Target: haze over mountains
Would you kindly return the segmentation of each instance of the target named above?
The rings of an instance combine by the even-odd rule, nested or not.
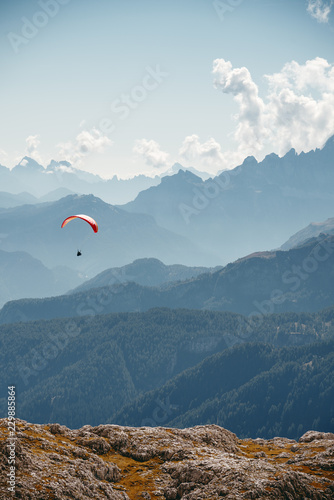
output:
[[[218,270],[183,281],[168,284],[165,276],[163,286],[144,286],[137,283],[146,280],[149,284],[152,268],[147,261],[137,263],[137,276],[132,274],[132,280],[137,282],[123,282],[116,271],[111,270],[86,283],[70,295],[39,299],[26,299],[9,302],[0,310],[0,323],[12,323],[23,318],[25,321],[63,317],[103,314],[114,312],[143,311],[156,307],[182,308],[221,311],[232,311],[250,316],[289,311],[318,311],[334,304],[334,236],[321,235],[316,239],[288,251],[278,251],[257,253],[241,259]],[[154,264],[153,269],[159,267],[167,271],[162,265]],[[188,275],[194,275],[192,269],[187,269]],[[141,275],[146,266],[146,275]],[[138,268],[142,270],[138,275]]]
[[[20,206],[0,211],[0,226],[2,230],[0,244],[0,248],[6,251],[24,250],[50,268],[60,265],[64,265],[81,273],[90,278],[107,268],[127,264],[138,258],[151,257],[161,258],[166,264],[183,263],[194,264],[208,260],[208,256],[201,252],[186,238],[158,226],[151,215],[130,213],[120,208],[114,207],[91,195],[71,195],[54,202]],[[67,216],[80,213],[89,214],[98,221],[99,232],[95,235],[87,223],[77,220],[61,229],[61,223]],[[81,259],[76,258],[76,252],[79,247],[83,254]]]
[[[15,378],[20,397],[19,417],[44,424],[50,420],[72,426],[110,422],[128,425],[165,425],[178,427],[213,423],[225,426],[243,436],[272,437],[280,433],[295,439],[310,428],[330,432],[334,430],[333,412],[334,238],[334,177],[332,161],[334,149],[332,138],[323,149],[299,155],[292,151],[282,158],[270,154],[261,164],[250,158],[235,170],[207,180],[181,169],[140,193],[133,201],[124,205],[109,204],[93,194],[74,194],[75,182],[85,187],[107,185],[89,174],[80,177],[63,163],[46,170],[28,160],[12,170],[20,181],[20,192],[0,192],[0,307],[0,375],[4,383],[0,391],[0,411],[6,408],[5,384]],[[64,185],[48,192],[50,185],[45,184],[45,195],[30,193],[28,184],[41,176],[52,179],[58,168],[63,174]],[[79,213],[89,214],[98,222],[99,232],[95,234],[83,220],[73,221],[62,229],[60,224],[67,216]]]
[[[35,267],[36,273],[41,272],[44,265],[53,274],[58,265],[69,272],[57,273],[57,286],[52,278],[44,296],[65,292],[107,269],[128,265],[136,259],[155,258],[167,265],[177,264],[206,267],[223,266],[253,252],[275,248],[288,249],[321,232],[331,233],[334,204],[334,177],[332,165],[334,138],[330,138],[322,149],[296,155],[293,149],[281,159],[276,155],[269,155],[260,164],[253,158],[247,158],[241,166],[206,181],[176,164],[175,169],[180,168],[177,174],[163,177],[160,184],[143,190],[132,202],[120,206],[110,205],[93,195],[67,194],[77,188],[88,190],[103,189],[112,198],[113,189],[110,183],[117,180],[105,181],[98,177],[72,168],[67,162],[51,162],[46,169],[27,157],[11,170],[0,167],[1,190],[15,186],[16,192],[0,192],[0,249],[6,252],[25,252],[40,262],[39,269]],[[61,230],[60,225],[63,218],[76,213],[89,213],[98,220],[100,231],[95,236],[85,224],[73,223]],[[24,292],[25,286],[22,281],[14,279],[11,288],[16,293],[2,293],[1,306],[6,300],[16,299],[21,288],[22,297],[42,296],[32,285],[30,294]],[[139,181],[134,179],[124,182],[129,195],[129,183]],[[82,257],[76,258],[77,249],[82,250]],[[318,221],[329,219],[322,227]],[[226,306],[234,301],[228,298]],[[316,223],[307,228],[312,221]]]
[[[82,282],[82,278],[76,273],[65,266],[56,266],[52,270],[43,265],[41,261],[34,258],[26,252],[21,251],[5,252],[0,249],[0,274],[1,278],[0,285],[0,308],[7,301],[25,297],[40,297],[65,293],[69,288],[77,285]]]
[[[159,182],[161,177],[152,178],[142,175],[137,176],[127,180],[119,179],[115,176],[111,179],[105,180],[98,176],[81,170],[74,167],[67,161],[61,161],[57,162],[52,160],[49,165],[45,168],[33,159],[26,156],[12,170],[0,164],[0,182],[1,190],[13,194],[28,193],[41,201],[51,193],[60,189],[67,189],[71,192],[82,194],[93,194],[111,203],[123,203],[132,199],[142,190]],[[0,193],[0,206],[3,206],[2,202],[2,197]],[[59,197],[61,197],[61,191],[58,191]]]
[[[216,270],[203,267],[189,267],[182,265],[169,265],[167,266],[157,259],[150,258],[138,259],[130,264],[117,268],[112,268],[106,270],[75,288],[71,293],[76,293],[94,288],[98,288],[128,282],[134,282],[146,286],[157,286],[175,281],[183,281],[190,278],[195,277],[206,272],[210,272]]]
[[[28,0],[0,3],[2,94],[0,138],[0,499],[50,500],[334,500],[334,0],[267,1],[111,1]]]
[[[0,207],[6,208],[25,203],[36,203],[46,201],[54,201],[68,194],[93,194],[108,203],[121,204],[133,200],[139,192],[159,183],[162,177],[177,174],[180,169],[185,170],[183,166],[177,163],[165,172],[153,177],[146,176],[141,174],[125,180],[114,175],[111,179],[104,179],[97,175],[89,173],[74,167],[69,162],[52,160],[45,168],[35,160],[26,155],[13,169],[0,165]],[[190,166],[189,171],[205,179],[211,176],[205,172],[200,172]]]
[[[334,204],[334,172],[333,168],[334,146],[334,136],[327,141],[323,148],[297,155],[294,148],[281,158],[274,154],[268,155],[260,164],[252,157],[246,158],[242,165],[215,178],[205,181],[188,172],[180,172],[175,176],[163,178],[158,186],[152,187],[140,193],[135,200],[122,207],[128,211],[138,213],[154,214],[157,224],[186,236],[205,251],[214,252],[215,259],[206,265],[225,264],[252,252],[277,248],[292,235],[311,222],[324,220],[333,216]]]
[[[317,238],[320,234],[334,235],[334,217],[332,217],[323,222],[313,222],[290,237],[288,241],[284,243],[281,247],[282,250],[287,250],[301,244],[309,239],[313,238]]]

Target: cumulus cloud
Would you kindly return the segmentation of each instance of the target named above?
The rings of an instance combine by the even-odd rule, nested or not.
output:
[[[82,158],[91,153],[100,153],[104,152],[106,148],[112,145],[112,141],[106,136],[102,134],[102,132],[95,128],[89,130],[84,130],[78,134],[74,141],[69,141],[58,145],[59,151],[59,156],[73,164],[77,164],[81,163]]]
[[[200,143],[199,137],[194,134],[190,136],[187,136],[183,142],[179,152],[180,154],[189,160],[199,157],[207,159],[214,162],[218,161],[219,162],[222,160],[221,147],[218,142],[217,142],[212,138],[203,143]]]
[[[334,89],[333,71],[333,66],[324,59],[319,57],[315,58],[316,59],[306,61],[305,65],[301,65],[295,61],[285,64],[281,72],[270,75],[265,75],[269,83],[272,90],[276,91],[280,89],[294,89],[300,93],[309,90],[318,90],[321,92],[332,92]]]
[[[26,138],[27,150],[27,151],[29,154],[33,154],[37,149],[40,143],[39,136],[37,135],[31,135]]]
[[[322,0],[308,0],[307,5],[307,12],[320,23],[328,23],[329,19],[329,17],[333,4],[333,0],[326,0],[328,1]]]
[[[40,146],[40,140],[39,135],[31,135],[26,138],[26,155],[40,163],[43,161],[40,155],[38,149],[39,144]]]
[[[268,93],[263,100],[259,95],[258,89],[247,68],[233,68],[231,63],[222,59],[215,60],[213,64],[214,84],[216,88],[224,93],[232,95],[238,104],[239,111],[235,118],[238,122],[234,134],[234,138],[238,145],[238,151],[246,156],[252,154],[256,156],[267,147],[281,154],[285,154],[292,146],[298,151],[306,151],[322,145],[334,132],[334,66],[328,63],[325,59],[316,58],[301,65],[294,61],[285,65],[280,72],[272,75],[265,75],[268,85]]]
[[[61,164],[59,163],[54,167],[53,171],[63,173],[74,173],[76,172],[74,168],[70,165],[65,164]],[[52,172],[51,170],[50,173]]]
[[[156,141],[152,140],[141,139],[136,141],[133,150],[136,154],[144,159],[147,165],[158,169],[167,166],[168,153],[161,150],[160,145]]]
[[[179,150],[179,153],[183,160],[188,161],[193,166],[204,168],[205,171],[215,173],[219,170],[230,168],[231,166],[235,166],[244,159],[241,154],[237,152],[223,152],[220,144],[213,138],[211,138],[201,144],[199,135],[194,134],[185,138]]]
[[[232,94],[239,106],[239,112],[235,117],[238,122],[235,138],[241,148],[246,154],[250,144],[252,144],[252,153],[262,149],[260,138],[262,137],[264,128],[263,120],[264,104],[258,93],[258,87],[253,81],[249,70],[245,67],[237,68],[233,68],[231,62],[223,59],[216,59],[213,64],[214,86],[218,89],[227,94]]]

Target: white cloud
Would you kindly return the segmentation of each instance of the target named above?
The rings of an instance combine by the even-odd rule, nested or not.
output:
[[[204,169],[206,172],[215,173],[219,170],[230,168],[237,165],[244,158],[241,154],[233,152],[222,152],[221,145],[213,138],[208,139],[205,143],[201,143],[198,135],[194,134],[185,138],[179,150],[179,153],[183,160],[188,161],[191,166]]]
[[[54,170],[57,172],[68,173],[74,173],[75,171],[75,169],[70,166],[62,164],[58,164],[55,168]]]
[[[137,155],[142,157],[147,165],[156,168],[161,168],[167,166],[168,153],[161,150],[160,145],[156,141],[152,140],[141,139],[136,141],[133,150]]]
[[[31,155],[35,153],[40,143],[39,136],[37,135],[31,135],[26,138],[27,150],[28,154]]]
[[[186,159],[190,160],[194,159],[198,157],[204,158],[214,162],[222,162],[221,146],[212,138],[208,140],[204,143],[200,143],[199,137],[194,134],[185,138],[179,151],[180,155],[184,156]]]
[[[59,151],[59,156],[63,159],[68,161],[73,164],[77,164],[81,163],[82,158],[91,153],[103,153],[106,149],[112,145],[112,141],[98,130],[94,128],[89,131],[84,130],[78,134],[74,141],[69,141],[58,145]]]
[[[307,11],[308,13],[320,23],[328,23],[331,10],[333,4],[333,0],[326,0],[328,1],[322,0],[308,0]]]
[[[239,106],[239,112],[236,116],[238,123],[234,136],[239,146],[238,149],[246,154],[253,154],[262,150],[261,141],[264,130],[263,118],[264,108],[264,104],[262,100],[258,95],[258,87],[253,81],[250,73],[246,67],[233,69],[231,62],[223,59],[216,59],[213,64],[214,86],[218,89],[227,94],[232,94]]]
[[[215,60],[213,64],[214,84],[216,88],[227,94],[232,94],[239,106],[239,111],[236,117],[238,123],[234,134],[234,138],[238,145],[238,151],[246,156],[251,154],[255,156],[266,148],[284,155],[292,146],[298,151],[306,151],[321,146],[334,132],[334,66],[328,63],[325,59],[316,58],[301,65],[294,61],[285,65],[279,73],[265,76],[269,86],[268,93],[263,100],[259,95],[258,89],[247,68],[233,68],[231,63],[222,59]]]
[[[301,65],[294,61],[285,64],[281,72],[271,75],[265,75],[271,87],[274,91],[285,88],[295,89],[299,92],[307,91],[309,89],[318,90],[321,92],[333,92],[334,88],[334,83],[333,74],[334,68],[324,58],[316,57],[315,59],[306,61],[305,65]]]
[[[3,164],[8,161],[8,155],[4,150],[0,149],[0,164]]]
[[[26,155],[41,164],[43,163],[43,160],[38,150],[38,145],[39,147],[40,143],[39,135],[31,135],[26,138],[25,143],[26,141]]]

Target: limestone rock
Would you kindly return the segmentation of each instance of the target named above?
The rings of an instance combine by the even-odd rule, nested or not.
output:
[[[334,434],[310,431],[303,435],[298,442],[284,438],[239,440],[236,435],[216,425],[197,426],[189,429],[154,428],[146,427],[136,428],[113,425],[85,426],[80,429],[72,430],[56,423],[45,425],[29,424],[22,420],[16,420],[15,441],[15,496],[8,489],[12,450],[7,421],[3,418],[0,422],[0,498],[20,498],[24,500],[64,499],[159,500],[217,500],[222,498],[230,500],[247,499],[295,499],[324,500],[334,498]]]

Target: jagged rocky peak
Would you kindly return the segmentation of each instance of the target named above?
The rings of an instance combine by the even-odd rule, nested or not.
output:
[[[245,158],[242,165],[243,166],[257,165],[258,163],[255,157],[253,156],[249,156]]]
[[[45,168],[41,165],[35,160],[34,159],[27,156],[24,156],[20,162],[13,168],[13,172],[25,170],[26,171],[36,171],[43,172]]]
[[[115,425],[85,426],[74,431],[58,424],[37,425],[16,419],[15,463],[15,498],[40,500],[54,498],[133,500],[139,499],[192,500],[225,498],[232,500],[256,498],[325,500],[334,498],[334,434],[310,431],[303,435],[298,442],[286,438],[262,439],[238,439],[236,435],[216,425],[197,426],[193,428],[177,429],[158,427],[123,427]],[[3,495],[8,495],[8,461],[11,451],[7,445],[9,439],[8,422],[3,418],[0,422],[0,488]]]

